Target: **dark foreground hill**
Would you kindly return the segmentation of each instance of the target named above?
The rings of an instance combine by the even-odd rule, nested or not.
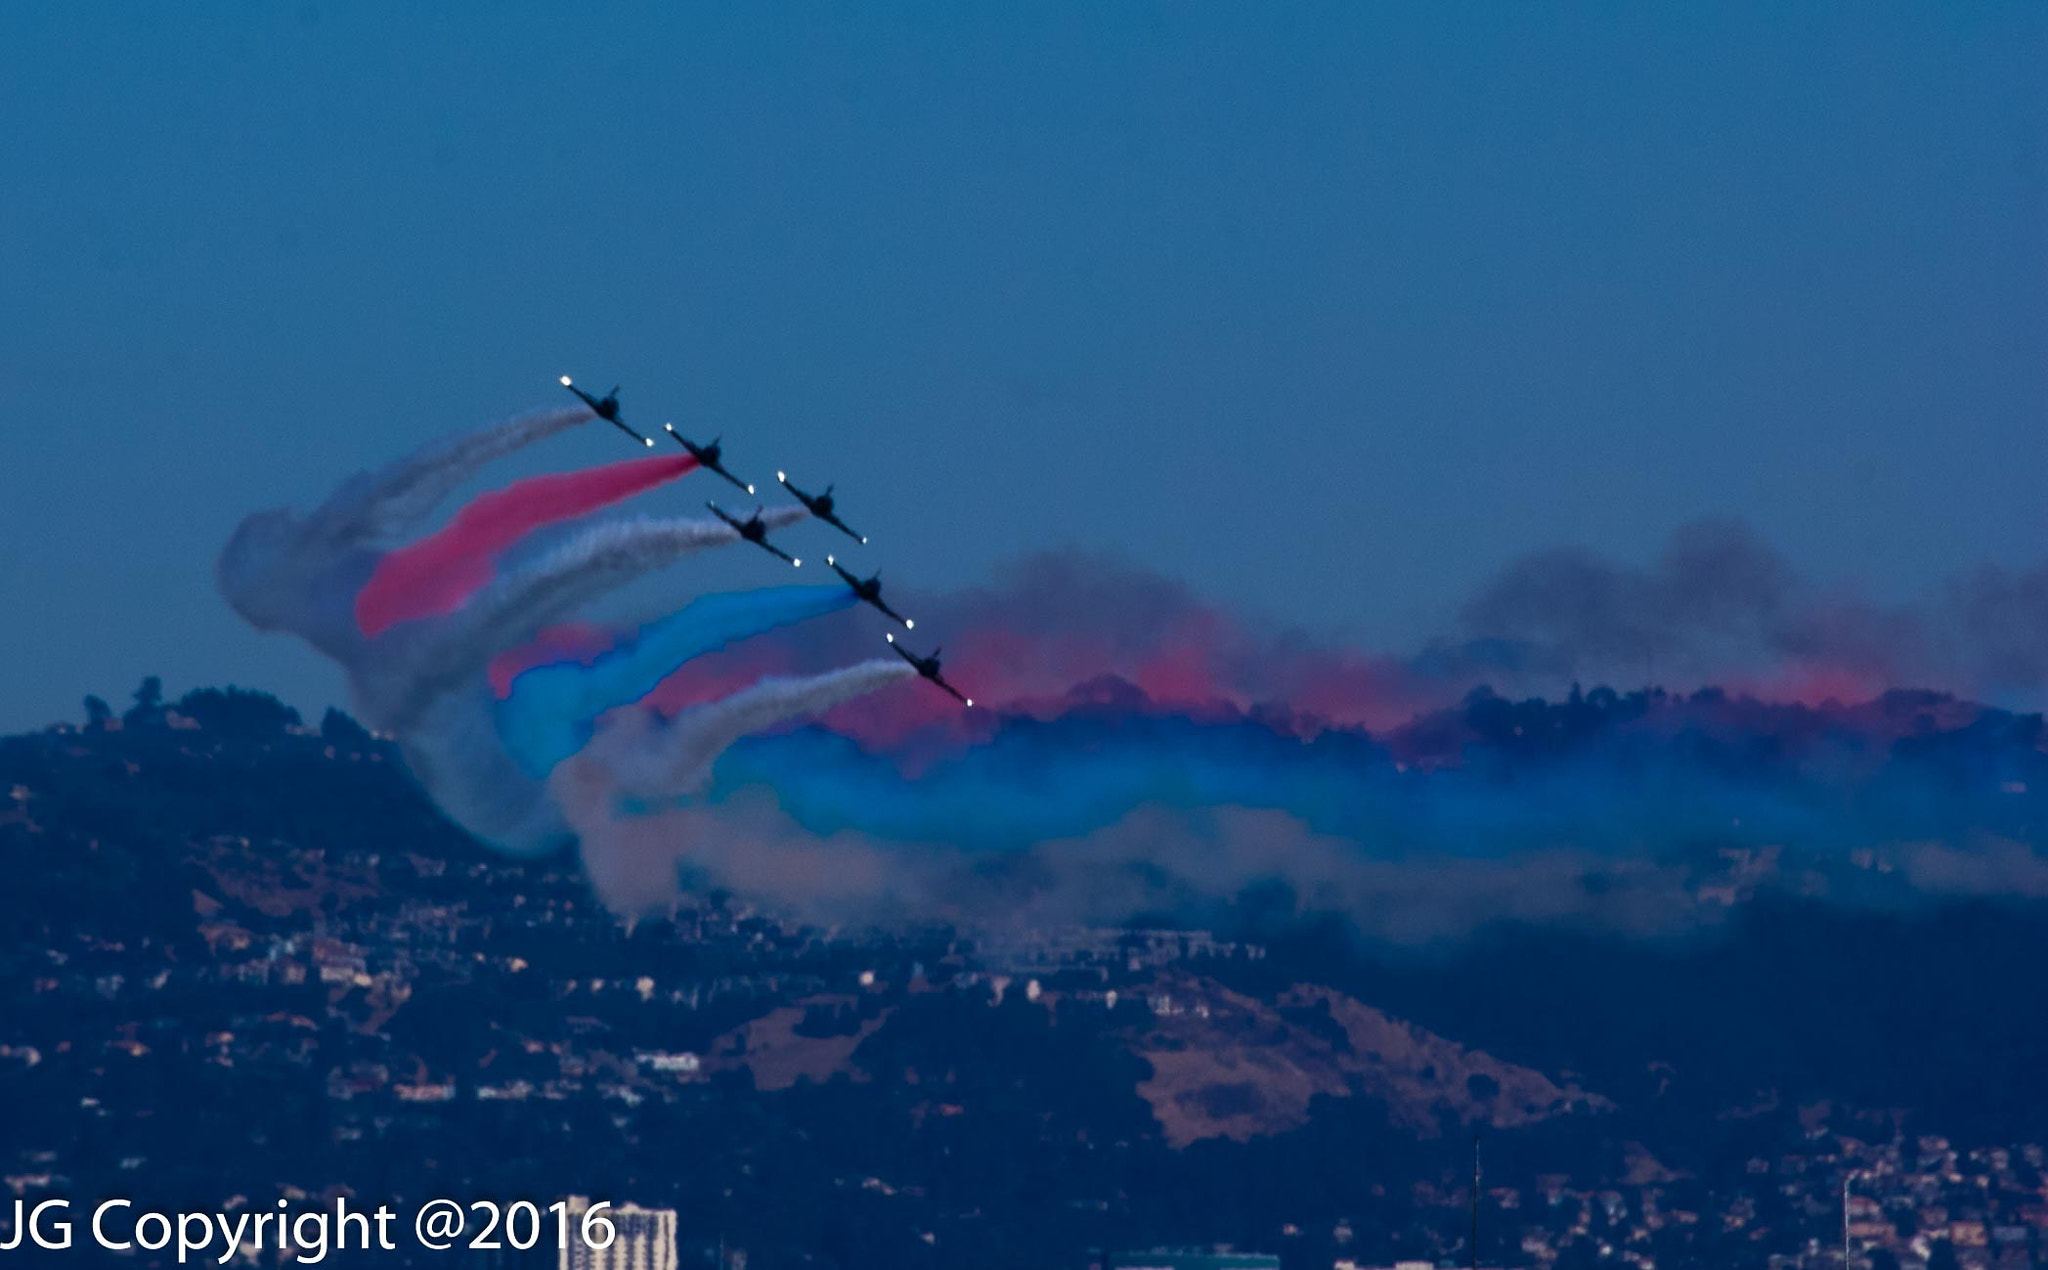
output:
[[[579,1193],[676,1207],[689,1265],[741,1248],[757,1266],[1084,1266],[1093,1248],[1226,1243],[1281,1252],[1291,1267],[1466,1256],[1471,1136],[1485,1142],[1481,1251],[1491,1264],[1749,1265],[1838,1245],[1842,1176],[1871,1173],[1858,1243],[1884,1259],[2025,1265],[2041,1258],[2048,1023],[2032,983],[2048,960],[2048,908],[2022,899],[1823,901],[1769,853],[1692,848],[1697,897],[1721,917],[1666,937],[1504,925],[1425,951],[1381,949],[1271,893],[1249,892],[1208,930],[1049,931],[995,940],[943,929],[820,933],[709,896],[688,914],[624,931],[590,903],[571,860],[507,861],[464,838],[417,794],[388,749],[337,715],[311,731],[253,694],[214,696],[0,743],[0,1171],[15,1196],[130,1194],[163,1208],[350,1192],[370,1202]]]

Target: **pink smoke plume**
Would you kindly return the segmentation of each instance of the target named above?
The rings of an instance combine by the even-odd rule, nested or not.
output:
[[[451,614],[492,579],[496,558],[528,534],[544,526],[597,511],[693,471],[698,462],[688,454],[634,459],[583,470],[535,476],[483,495],[463,507],[444,529],[384,556],[353,602],[356,621],[364,635],[373,639],[401,622]]]
[[[1935,602],[1884,603],[1810,581],[1746,528],[1724,521],[1684,526],[1649,566],[1629,565],[1582,551],[1539,552],[1507,566],[1475,595],[1455,624],[1407,654],[1378,652],[1275,626],[1211,602],[1184,584],[1114,559],[1055,552],[1006,565],[993,586],[890,598],[918,618],[914,652],[943,643],[946,675],[989,707],[965,713],[940,693],[912,684],[841,706],[822,718],[827,727],[873,748],[940,751],[979,740],[1006,715],[1048,720],[1078,711],[1207,719],[1250,715],[1304,740],[1333,727],[1391,735],[1485,685],[1505,695],[1565,696],[1573,685],[1661,686],[1682,694],[1710,685],[1765,703],[1856,706],[1898,687],[1929,688],[2025,708],[2048,684],[2048,566],[2017,574],[1981,570],[1952,584]],[[818,673],[851,648],[880,642],[880,623],[861,609],[694,660],[666,680],[647,701],[671,714],[767,675]],[[551,633],[500,660],[497,681],[522,664],[594,657],[611,644],[609,631],[585,627]]]
[[[1014,564],[997,586],[913,598],[923,641],[905,638],[906,646],[923,654],[942,644],[946,674],[992,708],[967,712],[940,692],[914,684],[847,703],[822,716],[826,727],[870,745],[895,749],[917,737],[941,750],[979,739],[998,724],[998,714],[1052,719],[1076,709],[1098,707],[1193,718],[1227,718],[1257,709],[1287,714],[1286,728],[1306,737],[1329,727],[1389,728],[1444,702],[1445,685],[1417,677],[1399,660],[1320,642],[1298,633],[1271,630],[1216,606],[1180,584],[1107,558],[1046,554]],[[691,661],[664,680],[645,702],[668,715],[723,696],[765,676],[821,673],[852,648],[882,647],[880,622],[858,610],[755,639]],[[558,661],[588,662],[611,646],[614,634],[599,626],[577,624],[547,628],[525,645],[502,654],[490,669],[493,688],[502,696],[517,673],[531,666]]]

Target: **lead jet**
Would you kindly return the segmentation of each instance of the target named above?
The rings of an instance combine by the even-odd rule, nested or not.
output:
[[[893,632],[886,635],[889,645],[924,678],[971,708],[973,704],[972,699],[964,695],[940,675],[940,650],[935,648],[933,654],[926,657],[918,657],[896,643]]]
[[[655,444],[652,439],[641,434],[624,422],[621,417],[617,386],[601,398],[595,397],[575,387],[570,375],[561,375],[559,382],[581,400],[597,417],[610,423],[629,436],[650,448]]]
[[[707,506],[716,517],[728,525],[744,540],[754,543],[770,553],[788,562],[794,567],[800,567],[801,560],[786,553],[769,542],[766,537],[767,528],[762,520],[760,508],[747,520],[742,521],[719,508],[715,503],[707,502]]]
[[[755,485],[742,481],[722,466],[722,436],[701,446],[686,439],[677,431],[672,423],[665,423],[663,428],[696,459],[700,467],[715,473],[750,495],[755,493]]]
[[[823,493],[812,495],[791,484],[784,472],[777,471],[777,480],[811,512],[814,518],[827,522],[862,544],[866,544],[868,539],[854,531],[836,516],[832,485],[828,484]]]
[[[914,629],[914,621],[901,616],[882,601],[879,572],[867,579],[860,579],[837,564],[835,557],[827,555],[828,566],[844,580],[858,598],[908,629]]]

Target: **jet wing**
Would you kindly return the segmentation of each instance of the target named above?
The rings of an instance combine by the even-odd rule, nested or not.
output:
[[[713,463],[702,463],[704,467],[720,476],[748,494],[754,494],[754,486],[740,480],[721,465]]]
[[[903,617],[885,603],[879,597],[867,599],[871,605],[883,614],[896,621],[907,629],[914,629],[914,623],[910,620]]]
[[[951,695],[965,705],[971,707],[972,701],[944,679],[935,674],[929,677],[933,683]]]
[[[867,543],[867,538],[854,531],[834,514],[819,514],[818,518],[832,525],[848,536],[863,544]],[[808,499],[804,501],[809,505]]]
[[[639,433],[620,418],[612,417],[607,420],[625,434],[645,446],[651,447],[654,443],[652,439]],[[600,419],[606,417],[599,414]]]

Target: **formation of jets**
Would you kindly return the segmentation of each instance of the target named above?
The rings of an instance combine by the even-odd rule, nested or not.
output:
[[[761,507],[743,519],[708,501],[706,507],[739,537],[797,568],[802,560],[769,541]],[[786,472],[777,471],[777,481],[817,519],[825,522],[862,545],[869,541],[839,518],[833,485],[827,484],[821,493],[811,494],[791,483]],[[840,565],[834,556],[826,556],[827,563],[858,599],[910,631],[916,625],[882,601],[879,571],[864,580]],[[664,423],[665,430],[704,468],[752,496],[755,486],[740,479],[723,465],[722,436],[700,446],[678,433],[673,423]],[[626,424],[621,416],[617,387],[597,398],[577,388],[569,375],[562,375],[559,381],[595,414],[644,446],[653,446],[655,441]],[[970,708],[974,702],[942,676],[938,647],[928,656],[919,657],[896,642],[894,631],[886,635],[889,646],[925,679]]]

